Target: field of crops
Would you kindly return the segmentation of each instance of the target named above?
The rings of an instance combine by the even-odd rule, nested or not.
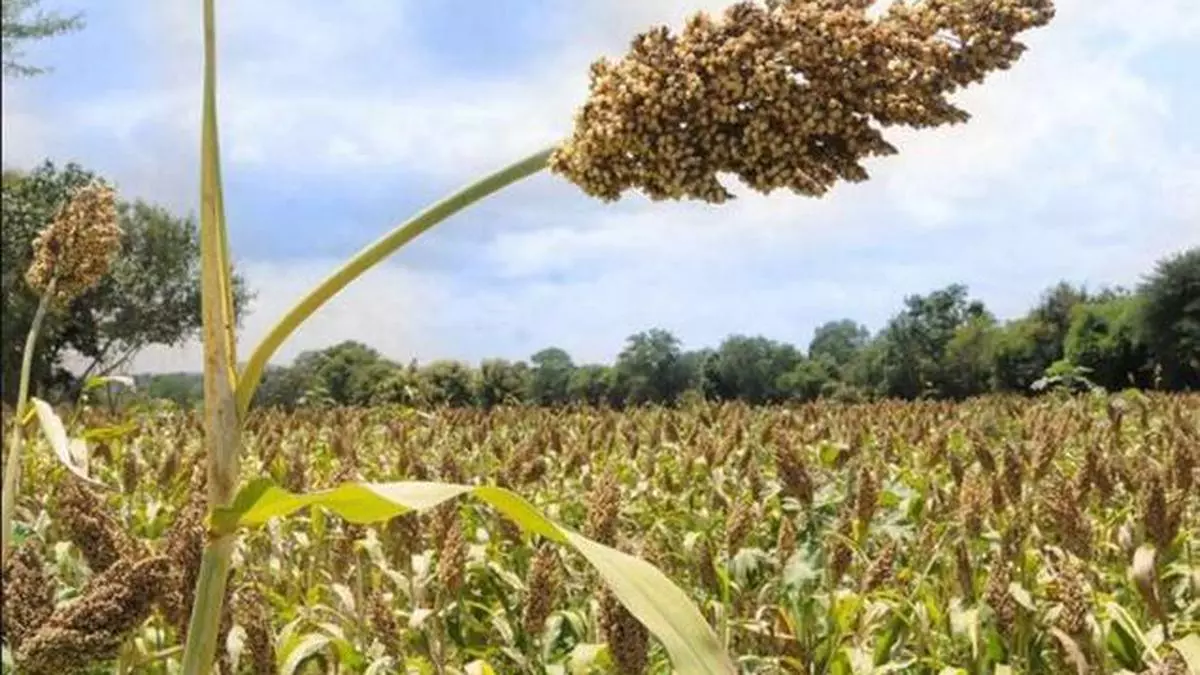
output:
[[[691,595],[745,673],[1001,673],[1186,673],[1200,623],[1200,397],[1129,394],[1111,397],[769,408],[703,405],[677,410],[318,411],[255,414],[248,424],[244,478],[268,474],[292,490],[318,489],[351,479],[486,482],[510,487],[559,522],[653,561]],[[592,673],[670,673],[664,652],[601,587],[581,558],[524,533],[482,504],[466,499],[425,514],[406,514],[379,528],[351,525],[318,510],[247,533],[237,551],[222,651],[222,672]],[[204,539],[199,418],[178,412],[145,410],[126,420],[87,410],[74,424],[93,435],[90,473],[112,489],[91,488],[59,467],[42,440],[32,445],[19,515],[22,545],[4,574],[5,663],[28,675],[63,674],[90,660],[85,672],[174,673]]]

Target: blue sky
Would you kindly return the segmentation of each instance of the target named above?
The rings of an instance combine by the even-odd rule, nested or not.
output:
[[[727,206],[651,202],[635,195],[605,206],[552,175],[540,175],[441,225],[345,291],[284,347],[280,359],[345,339],[359,339],[398,359],[525,357],[543,346],[560,345],[583,361],[611,359],[631,332],[655,326],[671,329],[689,346],[713,345],[730,333],[762,334],[806,345],[816,324],[850,316],[877,330],[907,295],[962,281],[1000,317],[1017,316],[1056,280],[1134,285],[1159,257],[1200,243],[1200,134],[1188,114],[1200,108],[1192,64],[1200,61],[1200,17],[1193,0],[1060,0],[1056,22],[1027,36],[1031,49],[1016,66],[957,97],[975,117],[969,124],[944,130],[891,132],[902,154],[872,163],[872,182],[838,188],[824,200],[746,194]],[[347,256],[417,209],[481,173],[503,165],[565,136],[586,93],[587,66],[597,55],[618,55],[633,34],[656,22],[678,26],[690,11],[725,5],[711,0],[349,0],[342,2],[220,1],[220,108],[229,219],[235,258],[259,296],[243,330],[244,351],[308,288]],[[125,194],[162,202],[186,214],[197,203],[199,1],[43,0],[45,9],[84,10],[88,29],[28,49],[27,60],[56,68],[48,77],[4,82],[3,160],[6,167],[75,160],[114,179]],[[151,349],[137,360],[139,370],[199,369],[198,348]]]

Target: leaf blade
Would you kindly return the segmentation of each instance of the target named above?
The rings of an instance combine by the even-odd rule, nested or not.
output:
[[[593,566],[623,605],[660,641],[669,654],[675,670],[682,675],[733,675],[737,671],[712,630],[686,593],[654,566],[635,557],[596,542],[556,523],[543,515],[523,498],[503,488],[488,486],[477,487],[443,483],[417,482],[374,483],[347,483],[330,490],[298,495],[260,479],[248,485],[239,494],[230,508],[218,510],[213,517],[224,527],[258,526],[275,517],[282,517],[311,506],[326,508],[349,520],[362,524],[381,521],[410,510],[427,510],[462,495],[469,494],[492,506],[522,527],[574,548]]]

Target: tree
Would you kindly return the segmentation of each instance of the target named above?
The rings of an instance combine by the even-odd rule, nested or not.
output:
[[[0,48],[4,76],[32,76],[44,73],[47,70],[18,62],[25,55],[18,49],[21,43],[49,38],[69,32],[82,29],[84,25],[82,14],[65,17],[55,12],[47,13],[35,10],[40,0],[0,0]]]
[[[470,406],[474,401],[474,375],[470,367],[460,361],[446,360],[433,361],[421,370],[420,375],[423,395],[429,404],[456,407]]]
[[[1100,302],[1089,303],[1075,307],[1073,320],[1066,340],[1065,355],[1070,364],[1090,369],[1089,378],[1095,383],[1110,390],[1131,387],[1143,387],[1149,384],[1149,351],[1140,339],[1138,322],[1141,315],[1141,297],[1126,296]]]
[[[1159,261],[1138,290],[1143,298],[1141,324],[1143,338],[1157,364],[1161,367],[1163,384],[1174,389],[1200,389],[1200,247],[1195,247]]]
[[[682,357],[681,343],[675,336],[666,330],[655,328],[629,337],[614,366],[617,386],[624,401],[635,405],[648,403],[671,404],[687,389],[691,378],[687,363]]]
[[[529,383],[529,400],[536,405],[553,406],[561,405],[567,402],[570,379],[575,367],[570,355],[562,348],[552,347],[538,352],[531,357],[532,371]]]
[[[825,357],[837,367],[842,368],[853,361],[856,356],[869,342],[870,334],[867,328],[850,319],[826,322],[817,328],[809,345],[808,356],[813,359]]]
[[[782,379],[800,363],[803,357],[794,346],[762,337],[752,337],[733,335],[723,341],[713,357],[706,365],[706,392],[720,400],[742,400],[755,404],[761,404],[781,401],[788,397],[788,392]]]
[[[603,365],[590,364],[578,367],[573,372],[570,379],[568,390],[568,397],[571,402],[597,406],[612,402],[612,395],[613,373],[610,367]]]
[[[121,366],[148,345],[178,345],[195,336],[202,323],[199,298],[200,268],[198,229],[194,220],[176,218],[160,207],[139,201],[118,203],[122,235],[121,252],[109,274],[97,286],[46,318],[39,340],[32,377],[36,388],[48,388],[55,382],[70,382],[75,379],[62,368],[63,358],[69,351],[85,358],[84,374],[103,374]],[[30,173],[5,172],[0,187],[0,209],[4,227],[0,231],[0,285],[3,291],[3,317],[0,339],[3,358],[3,392],[7,401],[14,397],[24,343],[39,298],[24,281],[30,263],[34,238],[53,219],[75,190],[96,180],[96,175],[72,163],[60,169],[47,162]],[[235,308],[239,321],[252,297],[240,275],[234,275]]]
[[[990,315],[984,314],[971,318],[958,327],[946,348],[942,380],[943,392],[946,396],[961,399],[986,393],[993,388],[994,354],[997,332],[996,322]]]
[[[528,388],[529,370],[524,362],[513,363],[503,359],[490,359],[482,361],[477,380],[477,398],[483,407],[490,408],[498,405],[520,403]]]
[[[944,363],[946,351],[959,328],[971,319],[985,315],[986,310],[981,302],[969,300],[967,288],[960,284],[954,284],[924,296],[915,295],[905,298],[905,309],[890,321],[882,336],[884,348],[883,367],[883,394],[909,399],[923,396],[945,394],[948,385]]]

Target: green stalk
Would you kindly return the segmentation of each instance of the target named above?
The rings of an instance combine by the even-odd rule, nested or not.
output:
[[[235,495],[239,476],[238,459],[241,441],[234,394],[234,375],[232,345],[233,318],[228,309],[231,305],[228,258],[225,252],[225,226],[220,182],[218,134],[216,108],[215,13],[213,0],[204,0],[204,77],[201,152],[201,224],[202,304],[204,357],[204,431],[208,470],[208,504],[210,512],[231,503]],[[201,561],[182,662],[183,675],[209,675],[216,652],[220,621],[233,551],[237,541],[235,532],[210,532]]]
[[[553,148],[547,148],[533,154],[471,184],[427,208],[362,250],[353,258],[321,283],[288,312],[253,351],[238,381],[237,388],[238,414],[244,419],[268,361],[291,334],[323,305],[354,280],[401,247],[454,214],[492,194],[539,172],[545,168]]]
[[[0,563],[7,561],[12,537],[12,529],[16,502],[20,485],[21,461],[23,440],[22,434],[34,353],[37,339],[51,300],[55,292],[56,279],[52,278],[39,300],[24,347],[13,426],[10,435],[9,453],[5,464],[0,522],[2,543],[0,543]]]

